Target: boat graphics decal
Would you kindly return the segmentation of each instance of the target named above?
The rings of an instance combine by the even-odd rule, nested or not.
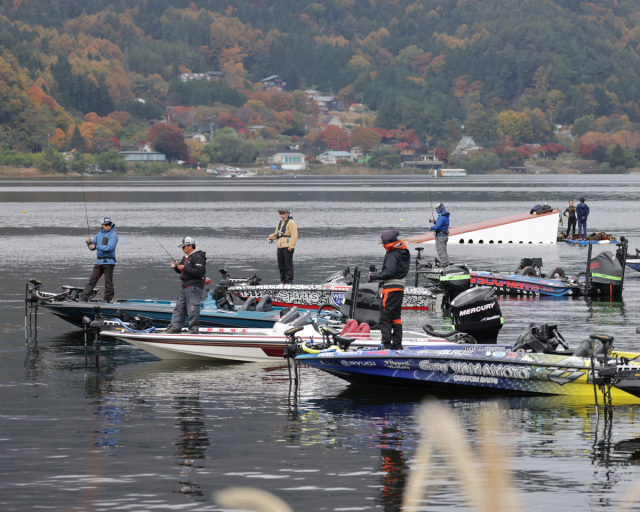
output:
[[[500,278],[471,274],[470,282],[471,286],[491,286],[498,292],[509,294],[540,295],[551,295],[558,296],[574,294],[573,290],[568,286],[562,283],[556,283],[549,281],[526,282],[518,279],[512,279],[505,277]]]
[[[260,298],[269,294],[275,304],[286,306],[304,306],[313,308],[328,303],[333,304],[338,307],[342,306],[346,293],[351,290],[351,286],[321,285],[261,285],[257,286],[239,286],[229,287],[228,291],[243,299],[251,297]],[[435,301],[435,296],[429,291],[423,288],[407,287],[403,299],[402,309],[429,309]]]

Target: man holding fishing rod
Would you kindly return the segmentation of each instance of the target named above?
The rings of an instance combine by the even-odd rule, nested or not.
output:
[[[435,231],[435,235],[436,249],[441,268],[447,267],[450,263],[447,251],[447,247],[449,231],[449,214],[442,203],[438,203],[436,206],[436,211],[439,215],[437,220],[432,218],[433,225],[429,229]]]
[[[270,242],[277,239],[277,258],[281,281],[281,284],[292,284],[294,275],[293,260],[293,256],[298,236],[297,226],[288,208],[281,208],[277,210],[281,216],[275,232],[267,237]]]
[[[101,231],[92,239],[90,235],[86,243],[90,251],[97,251],[97,256],[92,273],[81,295],[80,301],[87,302],[92,295],[94,287],[99,281],[100,277],[105,276],[105,283],[104,302],[113,302],[115,292],[113,282],[113,276],[116,263],[116,248],[118,241],[118,237],[115,231],[115,225],[109,217],[104,217],[101,222]]]
[[[188,314],[189,334],[199,334],[200,305],[205,284],[206,268],[206,253],[202,251],[196,251],[196,243],[192,237],[186,236],[178,247],[182,248],[185,255],[180,262],[173,261],[171,267],[180,275],[181,283],[181,290],[172,317],[170,327],[165,333],[180,333],[184,324],[185,318]]]

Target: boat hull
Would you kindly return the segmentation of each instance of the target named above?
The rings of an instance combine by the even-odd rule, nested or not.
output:
[[[498,295],[553,296],[557,297],[570,296],[578,296],[582,293],[579,285],[557,280],[523,276],[513,275],[508,276],[489,272],[472,272],[470,274],[470,283],[471,287],[484,286],[492,286]]]
[[[93,307],[98,306],[102,314],[108,317],[119,317],[118,310],[122,310],[133,316],[141,315],[152,319],[152,325],[159,328],[168,326],[171,320],[172,314],[175,307],[175,302],[167,301],[141,301],[125,301],[117,303],[107,303],[91,302],[87,303],[71,301],[44,303],[40,306],[57,316],[78,327],[82,327],[82,318],[86,316],[93,320],[94,316]],[[265,312],[249,312],[210,310],[203,308],[200,315],[200,325],[206,327],[246,327],[267,328],[272,327],[279,317],[279,311]]]
[[[594,402],[594,388],[589,360],[568,355],[515,353],[510,351],[511,347],[489,346],[459,346],[455,349],[432,347],[422,349],[395,351],[379,350],[375,351],[333,352],[299,355],[296,360],[356,384],[377,385],[422,389],[426,391],[453,392],[464,390],[471,394],[492,394],[501,393],[527,395],[563,395],[577,397]],[[613,387],[612,394],[615,403],[640,403],[640,398]]]
[[[640,259],[627,259],[626,262],[626,266],[627,266],[635,270],[640,272]]]
[[[347,292],[351,290],[351,286],[328,284],[326,285],[274,285],[240,286],[229,287],[228,291],[244,300],[250,297],[260,298],[266,295],[271,295],[274,305],[281,307],[291,307],[295,306],[307,309],[316,309],[325,304],[330,304],[338,308],[342,306]],[[402,306],[402,310],[427,310],[433,305],[435,298],[432,293],[423,288],[406,287]]]

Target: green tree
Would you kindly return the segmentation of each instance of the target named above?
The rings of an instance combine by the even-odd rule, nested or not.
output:
[[[571,134],[575,137],[581,137],[589,131],[589,126],[594,120],[594,116],[590,115],[586,115],[581,117],[575,121],[571,129]]]
[[[615,168],[618,167],[631,168],[637,166],[637,161],[633,154],[619,144],[614,145],[616,146],[611,146],[606,150],[605,162],[609,163],[611,167]]]
[[[225,133],[219,134],[219,136],[217,131],[213,141],[205,146],[202,151],[209,159],[210,162],[231,163],[252,163],[255,159],[257,152],[257,148],[252,142],[242,139],[231,133]]]
[[[116,172],[121,172],[126,170],[126,166],[124,156],[119,153],[117,149],[112,148],[107,151],[102,153],[97,156],[97,162],[101,169],[106,170],[110,170]]]

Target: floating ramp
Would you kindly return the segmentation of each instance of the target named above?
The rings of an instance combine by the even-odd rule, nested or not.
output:
[[[553,244],[557,243],[558,224],[561,212],[555,209],[548,213],[535,215],[527,213],[518,214],[459,227],[455,227],[449,230],[449,243],[482,244]],[[431,232],[402,239],[408,244],[420,244],[435,243],[435,232]]]

